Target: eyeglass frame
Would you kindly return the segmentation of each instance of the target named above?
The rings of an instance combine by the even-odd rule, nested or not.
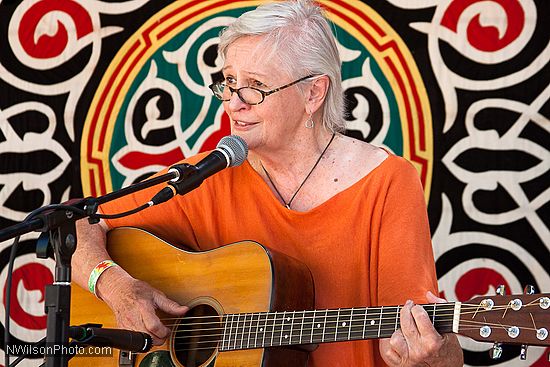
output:
[[[229,101],[236,91],[237,95],[242,102],[249,105],[259,105],[264,101],[266,97],[272,94],[287,88],[305,80],[315,77],[321,76],[325,74],[312,74],[289,83],[274,89],[267,91],[261,90],[261,89],[249,86],[246,86],[238,88],[233,88],[227,85],[220,81],[213,83],[208,86],[211,90],[216,98],[224,102]],[[240,91],[245,88],[249,88],[259,92],[262,96],[262,98],[259,102],[255,103],[249,103],[244,100],[241,95]],[[213,88],[217,85],[222,85],[226,88],[229,88],[231,94],[229,99],[225,99],[219,98]]]

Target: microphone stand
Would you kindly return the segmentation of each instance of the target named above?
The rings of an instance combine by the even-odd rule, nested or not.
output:
[[[54,283],[46,286],[45,309],[47,316],[46,351],[53,349],[55,353],[46,353],[45,357],[46,367],[63,367],[68,366],[69,356],[64,353],[56,353],[58,348],[67,347],[69,340],[69,333],[71,286],[71,260],[77,246],[77,238],[75,221],[87,217],[91,225],[99,222],[99,218],[96,214],[99,205],[161,183],[191,175],[195,167],[191,165],[179,165],[178,172],[170,172],[113,192],[97,198],[90,197],[82,199],[75,199],[63,204],[64,211],[52,209],[45,210],[35,218],[6,228],[0,231],[0,242],[13,238],[32,231],[49,232],[49,242],[38,239],[36,253],[38,258],[47,258],[50,245],[53,249],[54,257],[56,262]],[[183,166],[183,176],[180,169]]]

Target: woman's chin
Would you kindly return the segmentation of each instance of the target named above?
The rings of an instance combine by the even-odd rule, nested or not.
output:
[[[245,141],[247,145],[249,150],[255,148],[259,143],[261,139],[260,138],[256,133],[249,131],[243,131],[239,129],[232,129],[231,132],[232,135],[236,135],[240,137]]]

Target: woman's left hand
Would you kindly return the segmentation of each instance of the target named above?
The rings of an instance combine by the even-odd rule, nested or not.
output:
[[[436,331],[428,315],[422,306],[416,305],[411,301],[407,301],[400,313],[400,322],[401,328],[394,332],[390,339],[386,339],[380,340],[380,352],[385,362],[391,366],[407,367],[426,366],[436,367],[437,366],[463,366],[463,353],[457,338],[454,334],[445,334],[443,336]],[[447,301],[437,297],[430,292],[427,292],[427,301],[433,303],[442,303]]]

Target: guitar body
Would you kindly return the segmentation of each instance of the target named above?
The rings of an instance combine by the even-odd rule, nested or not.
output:
[[[257,312],[312,309],[314,305],[314,289],[311,274],[307,268],[296,260],[269,250],[251,240],[227,245],[208,252],[189,252],[175,247],[145,231],[133,228],[119,228],[108,233],[108,250],[112,258],[131,275],[148,283],[179,303],[193,307],[203,305],[221,315],[231,313],[250,313]],[[308,352],[297,348],[261,348],[219,352],[214,348],[198,359],[203,362],[182,362],[174,351],[174,338],[170,337],[163,346],[153,348],[149,353],[136,355],[133,365],[137,367],[248,366],[306,366]],[[101,301],[75,284],[72,288],[71,325],[98,323],[107,328],[116,328],[116,321],[110,309]],[[112,357],[88,357],[76,356],[70,362],[72,366],[119,366],[119,353],[115,350]],[[190,361],[190,355],[180,358]],[[175,320],[170,320],[166,325],[172,325]],[[160,314],[161,319],[171,316]]]

